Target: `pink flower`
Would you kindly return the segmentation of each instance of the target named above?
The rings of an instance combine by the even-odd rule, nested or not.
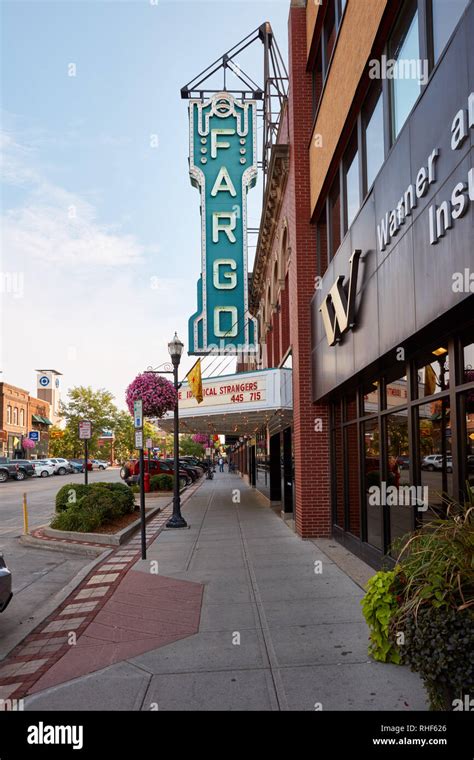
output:
[[[126,401],[129,411],[133,416],[134,410],[134,402],[138,400],[143,400],[143,414],[147,417],[161,417],[168,411],[173,410],[177,402],[177,393],[172,383],[158,374],[150,373],[144,373],[138,375],[127,388],[126,393]]]

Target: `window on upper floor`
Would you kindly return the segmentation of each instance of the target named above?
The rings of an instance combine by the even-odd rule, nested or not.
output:
[[[13,425],[18,425],[18,409],[16,406],[13,410]]]
[[[357,133],[357,129],[355,129],[345,154],[343,162],[343,172],[345,187],[345,197],[344,232],[346,232],[351,225],[360,207],[360,185],[359,162],[359,157]]]
[[[330,231],[329,260],[333,258],[339,247],[341,242],[341,205],[340,182],[339,172],[338,170],[329,194],[328,203],[329,204],[328,208]]]
[[[364,192],[367,193],[372,186],[375,179],[384,161],[385,156],[384,143],[384,118],[382,88],[381,83],[377,82],[369,93],[364,105],[362,113],[362,120],[364,147],[364,152],[366,165],[365,167],[366,171]]]
[[[347,0],[323,0],[323,4],[326,5],[326,14],[324,18],[319,45],[312,73],[313,85],[313,115],[316,114],[321,98],[322,92],[327,75],[332,54],[333,54],[339,29]]]
[[[434,63],[438,61],[450,37],[470,0],[431,0],[432,34],[433,53]]]
[[[21,409],[20,412],[20,426],[23,427],[24,427],[25,423],[25,414],[24,409]]]
[[[12,416],[12,408],[9,404],[7,407],[7,424],[11,424]]]
[[[420,82],[419,75],[421,58],[420,53],[417,0],[406,0],[400,16],[389,40],[388,49],[388,56],[390,60],[396,62],[393,68],[393,76],[390,80],[390,95],[392,122],[392,142],[397,138],[412,108],[420,93]]]

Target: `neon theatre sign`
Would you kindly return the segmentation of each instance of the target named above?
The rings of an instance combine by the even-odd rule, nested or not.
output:
[[[219,92],[206,101],[191,99],[189,105],[190,127],[190,175],[192,184],[201,191],[201,252],[202,270],[197,289],[197,311],[189,320],[189,354],[220,354],[254,350],[257,339],[255,319],[248,314],[247,232],[247,192],[255,185],[257,176],[256,102],[251,100],[240,102],[227,92]]]

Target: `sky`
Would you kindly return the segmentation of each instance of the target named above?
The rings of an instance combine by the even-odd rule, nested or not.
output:
[[[190,0],[61,0],[57,2],[1,0],[1,138],[0,379],[36,393],[35,368],[52,368],[62,372],[62,400],[71,386],[84,385],[111,390],[119,407],[124,407],[125,388],[139,372],[168,360],[167,344],[176,330],[187,350],[187,322],[196,307],[196,286],[200,271],[199,192],[190,185],[188,170],[188,105],[180,97],[180,87],[268,19],[286,61],[289,0]],[[263,46],[257,41],[237,62],[258,83],[263,84]],[[261,183],[249,195],[249,226],[259,226]],[[197,358],[184,354],[180,374],[185,375]],[[249,237],[251,267],[256,239]],[[219,371],[219,360],[210,371]]]

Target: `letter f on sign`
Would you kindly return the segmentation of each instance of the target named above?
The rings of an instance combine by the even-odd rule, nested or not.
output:
[[[349,260],[350,266],[349,282],[347,296],[343,284],[345,277],[340,275],[330,290],[319,310],[321,313],[329,346],[332,346],[339,341],[343,333],[354,326],[355,322],[355,306],[357,287],[359,262],[361,254],[361,250],[356,248]]]

